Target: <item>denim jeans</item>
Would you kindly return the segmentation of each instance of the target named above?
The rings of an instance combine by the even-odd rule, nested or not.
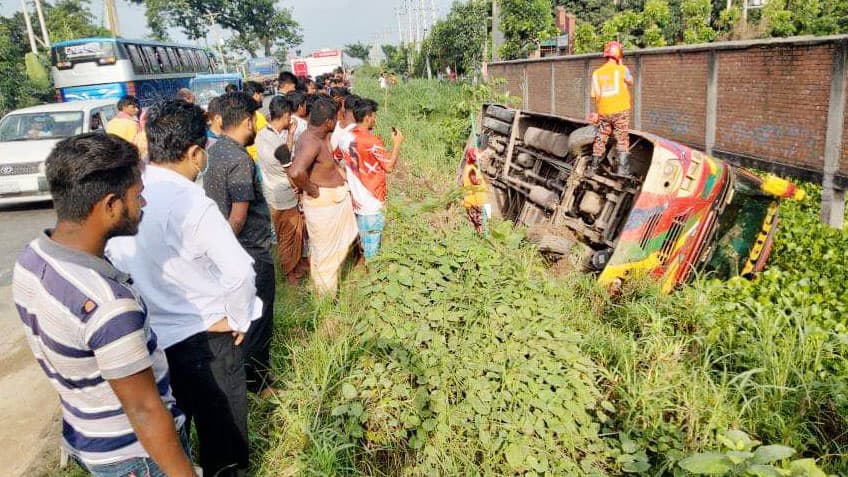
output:
[[[94,477],[167,477],[166,475],[152,459],[148,457],[139,457],[111,464],[95,465],[81,465],[88,469]],[[185,427],[181,427],[178,433],[182,445],[187,455],[191,458],[191,455],[188,436]]]

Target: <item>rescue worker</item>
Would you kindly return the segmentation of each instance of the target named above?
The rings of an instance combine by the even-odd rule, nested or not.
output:
[[[631,105],[631,98],[628,86],[633,86],[633,78],[628,68],[622,64],[623,56],[623,47],[617,40],[606,43],[603,54],[606,59],[606,63],[592,73],[591,98],[595,101],[597,114],[592,115],[592,120],[597,124],[598,128],[593,148],[593,156],[588,171],[588,175],[594,175],[598,166],[605,155],[607,142],[611,134],[615,137],[618,156],[617,175],[628,175],[629,128]]]

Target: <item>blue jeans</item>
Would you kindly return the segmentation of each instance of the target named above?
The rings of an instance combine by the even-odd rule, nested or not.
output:
[[[365,259],[370,260],[376,256],[380,248],[382,233],[385,223],[383,212],[371,215],[355,215],[359,230],[360,241]]]
[[[166,475],[152,459],[148,457],[139,457],[111,464],[95,465],[81,465],[91,473],[93,477],[167,477]],[[189,441],[185,426],[182,426],[178,432],[181,443],[187,455],[191,460],[191,455]]]

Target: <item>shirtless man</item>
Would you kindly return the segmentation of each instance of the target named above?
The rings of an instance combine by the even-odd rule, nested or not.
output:
[[[329,135],[335,129],[338,106],[332,99],[322,96],[315,99],[309,117],[308,129],[300,138],[295,146],[295,156],[289,174],[291,181],[305,193],[303,207],[309,238],[311,276],[319,294],[336,294],[339,270],[358,234],[358,230],[353,211],[351,196],[347,184],[343,165],[336,162],[330,149]]]

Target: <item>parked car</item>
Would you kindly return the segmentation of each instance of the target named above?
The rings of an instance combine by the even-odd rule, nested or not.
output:
[[[90,131],[102,130],[107,122],[116,114],[116,101],[111,99],[104,100],[90,100],[43,105],[16,110],[6,115],[0,122],[0,205],[44,201],[51,200],[45,173],[45,161],[54,146],[62,139]]]
[[[482,144],[487,148],[480,165],[492,188],[495,209],[505,218],[528,227],[528,236],[542,251],[556,259],[568,258],[576,268],[596,274],[603,285],[618,285],[633,275],[646,273],[658,280],[666,292],[700,272],[720,278],[753,275],[764,268],[778,223],[777,212],[780,198],[803,198],[803,192],[788,181],[772,176],[762,178],[747,170],[672,141],[647,133],[631,131],[630,172],[619,176],[612,160],[615,154],[614,140],[607,144],[608,156],[594,175],[587,171],[596,129],[586,121],[485,104],[480,125]]]

